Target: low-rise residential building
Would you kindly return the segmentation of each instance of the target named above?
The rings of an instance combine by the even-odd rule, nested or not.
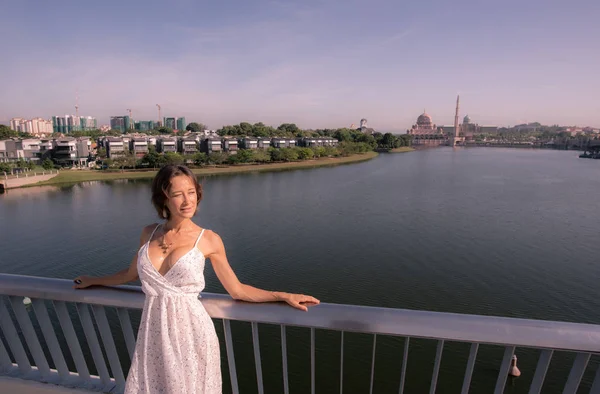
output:
[[[134,156],[138,158],[140,158],[147,154],[149,150],[148,146],[148,142],[146,138],[144,137],[133,137],[130,144],[130,149]]]
[[[275,148],[284,148],[289,147],[289,141],[287,138],[283,138],[278,137],[271,139],[271,145]]]
[[[157,144],[157,151],[162,153],[173,152],[177,152],[177,140],[171,137],[162,137],[158,139]]]
[[[258,142],[257,144],[259,149],[268,149],[271,145],[271,140],[272,139],[264,137],[266,138],[258,138]]]
[[[0,162],[8,162],[9,160],[7,148],[6,144],[7,142],[7,140],[0,140]]]
[[[337,139],[329,137],[306,137],[299,140],[299,145],[306,147],[310,147],[329,146],[333,147],[338,145],[339,141]]]
[[[199,150],[198,143],[195,137],[193,136],[187,136],[189,137],[181,138],[179,141],[179,151],[184,155],[191,155],[197,153]]]
[[[23,151],[23,156],[26,161],[39,162],[41,156],[40,151],[40,147],[41,141],[38,139],[23,139],[19,141],[21,146],[20,146]]]
[[[223,150],[221,138],[210,136],[212,137],[208,137],[201,140],[201,151],[208,154],[215,152],[219,152]]]
[[[236,138],[223,138],[222,141],[223,150],[230,153],[230,154],[234,154],[237,153],[238,149],[238,142]]]
[[[0,162],[12,162],[20,160],[39,162],[41,156],[40,151],[40,145],[41,141],[38,139],[25,139],[11,138],[13,139],[2,140],[0,146]]]
[[[53,156],[56,162],[61,165],[72,165],[77,162],[78,155],[77,154],[77,142],[75,138],[71,137],[60,138],[55,140],[55,146]]]
[[[244,137],[239,140],[240,144],[239,144],[241,148],[246,149],[257,149],[258,147],[258,139],[254,137]]]
[[[113,158],[126,156],[127,150],[125,150],[124,143],[122,138],[114,137],[107,137],[104,141],[104,146],[106,150],[107,156],[109,158]]]
[[[128,136],[124,136],[122,137],[121,137],[123,141],[123,145],[124,149],[128,154],[130,150],[130,148],[132,137]]]
[[[54,150],[54,139],[45,138],[40,140],[40,152],[41,158],[45,157]]]

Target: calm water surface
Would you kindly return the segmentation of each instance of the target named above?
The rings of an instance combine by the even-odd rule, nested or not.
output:
[[[231,264],[242,281],[259,287],[311,294],[327,302],[592,323],[600,324],[598,224],[600,220],[600,161],[578,159],[576,152],[522,150],[445,148],[401,154],[382,155],[368,162],[337,167],[286,172],[205,178],[205,196],[195,222],[222,235]],[[148,181],[88,182],[67,187],[44,187],[13,190],[0,197],[1,239],[0,272],[66,278],[82,274],[103,275],[126,267],[136,251],[141,227],[157,220],[150,201]],[[372,340],[368,335],[346,334],[344,393],[368,391]],[[317,332],[317,392],[339,392],[339,332]],[[401,366],[403,341],[395,338],[382,338],[378,343],[375,392],[397,392]],[[427,392],[435,353],[435,342],[417,341],[411,344],[407,386],[408,393]],[[293,393],[306,392],[309,374],[308,330],[290,329],[290,388]],[[451,343],[444,349],[438,393],[460,392],[469,346]],[[266,392],[281,392],[281,381],[278,327],[265,326],[261,331]],[[240,323],[234,330],[240,382],[251,392],[256,389],[249,325]],[[492,392],[503,348],[482,347],[473,379],[472,393]],[[538,351],[516,350],[523,376],[508,383],[506,392],[524,393],[533,376]],[[551,365],[544,393],[561,392],[573,356],[556,355]],[[224,292],[209,264],[206,291]],[[588,384],[598,364],[593,358],[584,380]],[[228,390],[227,368],[223,377]]]

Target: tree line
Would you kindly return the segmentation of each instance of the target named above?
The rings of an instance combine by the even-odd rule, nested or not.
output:
[[[171,164],[184,164],[196,166],[217,165],[227,164],[231,165],[256,163],[261,164],[277,162],[287,162],[309,160],[324,157],[339,157],[368,152],[372,149],[366,144],[350,142],[342,142],[336,147],[325,146],[321,147],[300,147],[257,149],[240,149],[234,154],[222,151],[208,154],[203,152],[187,155],[173,152],[159,153],[152,147],[149,152],[141,158],[136,158],[130,153],[124,156],[116,158],[101,158],[102,164],[105,169],[116,168],[159,168],[164,165]]]

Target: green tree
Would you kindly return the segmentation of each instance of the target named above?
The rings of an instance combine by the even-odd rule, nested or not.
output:
[[[271,157],[268,151],[261,149],[260,149],[253,152],[253,157],[255,162],[260,163],[266,163],[271,161]]]
[[[310,148],[314,153],[314,157],[323,157],[326,155],[326,151],[324,147],[320,146],[315,147]]]
[[[206,128],[204,124],[195,122],[191,122],[193,123],[189,123],[186,127],[186,130],[193,132],[202,132],[207,129]]]
[[[199,152],[193,155],[193,157],[194,165],[199,166],[203,165],[207,163],[208,157],[206,153],[202,152]]]
[[[254,162],[254,152],[251,150],[247,149],[243,149],[238,151],[238,153],[234,156],[237,156],[237,159],[239,163],[249,163]]]
[[[54,164],[51,159],[47,158],[42,162],[42,167],[46,170],[51,170],[54,166]]]
[[[101,159],[103,159],[107,157],[107,152],[105,148],[98,148],[97,151],[97,157]]]
[[[179,165],[183,163],[184,159],[180,154],[173,152],[168,152],[164,154],[165,162],[165,164],[170,165]]]
[[[142,165],[147,165],[150,167],[156,168],[159,167],[164,164],[164,159],[163,155],[160,154],[155,151],[153,152],[149,152],[145,154],[141,161]]]
[[[304,147],[299,147],[301,148],[296,148],[298,156],[298,159],[302,160],[306,160],[311,159],[314,157],[314,153],[312,149]]]
[[[228,154],[224,152],[213,152],[208,155],[208,162],[212,164],[222,164],[226,162],[228,157]]]
[[[168,127],[166,127],[162,126],[164,127],[159,127],[157,130],[159,134],[173,134],[173,129]]]
[[[285,124],[281,124],[277,129],[279,131],[281,131],[289,133],[293,135],[295,135],[299,132],[301,131],[296,124],[292,123],[283,123]]]
[[[0,173],[5,173],[10,174],[11,172],[11,167],[8,163],[0,162]]]
[[[297,161],[299,156],[297,151],[293,148],[280,148],[282,149],[278,149],[281,151],[282,159],[283,160],[287,162],[293,161]]]

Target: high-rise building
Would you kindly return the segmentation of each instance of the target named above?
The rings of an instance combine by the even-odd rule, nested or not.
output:
[[[178,129],[177,128],[176,118],[172,117],[164,117],[163,121],[163,125],[168,128],[174,129]]]
[[[95,118],[91,117],[80,117],[72,115],[67,115],[63,116],[53,116],[52,119],[53,128],[54,132],[65,133],[71,133],[75,131],[87,130],[91,130],[97,128],[97,123]]]
[[[131,120],[129,116],[113,116],[115,117],[110,117],[110,123],[111,129],[118,130],[122,133],[125,133],[129,131],[131,127]]]
[[[25,120],[22,118],[12,118],[10,121],[10,128],[15,131],[20,131],[20,128],[19,130],[21,123]]]
[[[156,122],[152,121],[141,121],[135,122],[135,130],[142,131],[147,131],[155,129],[157,127]]]
[[[187,125],[185,118],[186,117],[179,117],[181,118],[177,118],[177,125],[176,129],[179,130],[185,130],[185,129]]]
[[[97,122],[96,118],[89,116],[87,117],[80,117],[80,127],[82,131],[96,130],[97,128]]]

